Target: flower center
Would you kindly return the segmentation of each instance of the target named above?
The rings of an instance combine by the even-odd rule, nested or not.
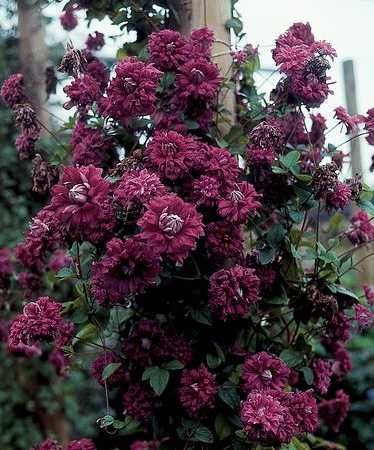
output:
[[[151,343],[150,339],[146,338],[142,338],[141,341],[141,347],[145,350],[149,350],[151,347]]]
[[[164,153],[168,153],[173,155],[175,154],[177,150],[177,146],[173,143],[169,142],[167,143],[162,143],[161,146],[162,150]]]
[[[191,77],[193,82],[197,84],[202,82],[205,78],[205,77],[204,73],[201,70],[194,68],[191,71]]]
[[[232,201],[236,202],[240,201],[244,199],[244,194],[239,190],[235,190],[231,192],[229,196]]]
[[[159,227],[166,233],[170,235],[174,235],[178,234],[181,230],[183,226],[184,222],[182,218],[176,214],[169,214],[167,213],[167,209],[165,209],[162,213],[159,218]]]
[[[263,380],[268,381],[272,380],[273,376],[271,371],[268,369],[267,369],[262,372],[261,376]]]
[[[169,51],[174,51],[176,48],[176,46],[174,42],[171,42],[166,45],[166,49]]]
[[[136,87],[136,83],[131,77],[127,77],[123,79],[123,85],[126,93],[129,93],[127,94],[134,92],[134,91]]]
[[[77,184],[72,187],[69,191],[69,199],[74,203],[78,204],[82,204],[82,205],[86,203],[88,199],[88,191],[90,187],[88,184],[84,183],[85,184]]]

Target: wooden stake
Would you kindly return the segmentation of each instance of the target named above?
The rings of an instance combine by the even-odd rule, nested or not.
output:
[[[356,85],[354,69],[354,64],[352,60],[345,60],[343,64],[344,84],[347,110],[350,115],[354,115],[358,114],[357,99]],[[352,171],[352,175],[363,175],[363,168],[361,150],[359,138],[350,140],[350,154]],[[366,259],[364,262],[357,266],[359,271],[358,278],[361,285],[365,283],[371,283],[372,278],[371,261]],[[368,253],[372,251],[372,245],[368,245],[368,249],[364,247],[356,252],[356,260],[359,260],[365,257]]]

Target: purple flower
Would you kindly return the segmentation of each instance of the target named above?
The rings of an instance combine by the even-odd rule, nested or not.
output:
[[[129,415],[139,422],[143,422],[149,420],[154,412],[155,406],[155,396],[153,390],[149,387],[147,385],[138,383],[131,385],[124,395],[123,398],[124,411],[122,412],[126,415]]]
[[[62,448],[58,443],[57,441],[50,439],[48,439],[44,441],[31,449],[29,450],[62,450]]]
[[[207,225],[205,229],[206,235],[205,245],[209,256],[219,258],[229,258],[236,259],[243,254],[243,236],[239,224],[232,224],[222,221],[220,222],[212,222]]]
[[[70,441],[67,445],[65,449],[66,450],[96,450],[96,448],[94,444],[91,439],[84,438],[79,440]]]
[[[140,238],[152,243],[153,247],[157,253],[164,254],[174,261],[181,263],[186,259],[190,252],[195,249],[198,238],[204,235],[203,226],[200,214],[196,212],[194,206],[185,202],[175,195],[167,195],[151,200],[146,212],[140,220],[139,218],[138,225],[143,228]]]
[[[103,115],[109,116],[126,124],[132,118],[151,114],[154,112],[156,100],[156,89],[161,76],[161,72],[151,65],[143,62],[134,57],[130,57],[117,64],[115,71],[115,77],[111,80],[107,90],[107,98],[102,99],[101,106]]]
[[[14,109],[16,105],[26,102],[27,100],[24,90],[24,83],[23,74],[17,73],[12,75],[7,79],[3,82],[0,93],[1,96],[6,105],[11,108]]]
[[[342,390],[338,390],[335,395],[335,398],[324,400],[319,404],[319,412],[321,416],[326,424],[334,433],[338,433],[340,427],[344,421],[347,416],[350,406],[349,396]]]
[[[365,127],[364,127],[368,134],[366,137],[367,142],[371,145],[374,145],[374,108],[372,108],[367,111],[367,117],[364,118]]]
[[[202,411],[201,410],[213,408],[217,390],[217,386],[215,380],[215,375],[209,372],[208,368],[202,365],[199,368],[190,370],[184,369],[182,373],[181,384],[179,391],[180,402],[184,408],[191,413],[195,414]]]
[[[107,253],[102,259],[94,263],[92,267],[91,289],[92,293],[99,303],[106,305],[119,303],[126,304],[128,295],[144,292],[145,288],[154,284],[156,278],[160,271],[160,259],[157,253],[155,253],[149,245],[133,238],[129,238],[125,242],[118,238],[113,238],[107,245]]]
[[[374,236],[374,227],[371,220],[366,212],[361,210],[355,212],[350,221],[351,224],[347,232],[347,236],[354,245],[359,245],[372,240]]]
[[[167,192],[167,188],[162,184],[158,175],[150,172],[146,169],[133,171],[124,173],[120,182],[114,192],[114,200],[126,210],[138,207],[141,209],[148,205],[153,198],[165,195]]]
[[[101,90],[99,84],[91,75],[85,74],[78,78],[74,79],[70,85],[64,87],[63,91],[66,93],[70,100],[64,104],[64,108],[69,109],[75,106],[80,110],[84,112],[96,101],[100,98],[101,94]]]
[[[74,238],[97,242],[109,231],[113,228],[115,221],[108,195],[110,187],[109,183],[102,178],[102,170],[93,166],[86,166],[78,168],[65,167],[61,182],[53,187],[51,207],[64,230],[66,232]]]
[[[214,33],[209,29],[203,26],[203,28],[192,30],[188,44],[189,52],[195,57],[209,58],[211,55],[212,46],[214,41]]]
[[[248,219],[249,213],[254,214],[261,205],[257,200],[259,196],[252,185],[246,182],[235,183],[224,199],[219,201],[218,206],[218,212],[222,217],[230,222],[245,223]]]
[[[372,288],[368,284],[364,284],[363,287],[364,292],[366,299],[367,299],[370,306],[374,306],[374,292]]]
[[[74,139],[72,139],[72,144],[74,141],[73,150],[73,164],[79,166],[84,166],[93,165],[97,167],[102,167],[109,158],[114,155],[114,142],[103,134],[99,129],[90,128],[86,126],[81,122],[78,122],[73,133]]]
[[[26,304],[24,308],[23,313],[16,316],[10,327],[8,343],[10,350],[15,347],[20,343],[30,346],[38,344],[42,341],[60,343],[65,342],[71,335],[72,331],[72,327],[70,323],[65,322],[61,315],[62,304],[58,303],[49,297],[40,297],[37,301]]]
[[[259,301],[259,290],[260,282],[253,269],[243,267],[239,265],[237,265],[229,269],[222,269],[214,274],[210,277],[209,300],[209,305],[212,312],[222,320],[226,320],[228,316],[242,316],[248,313],[250,305]]]
[[[255,441],[270,442],[275,439],[279,429],[284,420],[284,416],[287,412],[286,408],[282,406],[280,402],[269,393],[265,391],[254,391],[249,394],[246,400],[242,402],[240,413],[241,420],[244,426],[244,430],[250,439]]]
[[[332,361],[320,358],[318,358],[313,361],[314,382],[314,386],[320,394],[326,394],[329,388],[331,382],[331,378],[333,371]]]
[[[200,58],[201,59],[192,59],[180,67],[176,77],[177,89],[179,95],[182,102],[191,99],[201,99],[208,102],[213,100],[217,94],[218,89],[222,79],[219,74],[218,67],[214,64],[208,62],[204,59]]]
[[[343,182],[338,180],[335,187],[334,191],[327,193],[326,198],[326,207],[334,209],[344,209],[348,204],[352,198],[352,192],[349,186]]]
[[[75,13],[74,8],[67,8],[64,13],[60,16],[60,22],[62,27],[67,31],[72,31],[78,25],[78,21],[76,16]]]
[[[188,175],[190,168],[190,160],[194,153],[198,153],[199,149],[195,140],[190,137],[182,135],[174,131],[157,131],[154,135],[150,143],[145,150],[145,157],[147,165],[156,171],[160,177],[174,181],[178,178]]]
[[[96,31],[95,34],[89,34],[87,39],[86,41],[86,45],[87,49],[92,50],[99,50],[105,45],[104,34],[100,32]]]
[[[166,29],[151,34],[149,40],[150,61],[158,68],[163,71],[174,70],[187,61],[190,55],[187,45],[187,40],[178,32]]]
[[[362,116],[358,116],[358,115],[353,116],[349,115],[345,108],[341,106],[340,106],[336,108],[335,109],[335,116],[334,116],[340,123],[346,127],[346,134],[351,134],[357,132],[359,123],[361,123],[363,120]]]
[[[365,328],[369,328],[371,327],[374,320],[374,313],[373,313],[366,307],[360,304],[356,304],[355,307],[355,319],[361,329]]]
[[[290,370],[280,358],[266,352],[260,352],[250,356],[246,359],[242,369],[243,388],[248,392],[258,389],[282,389],[288,382],[290,374]]]
[[[221,183],[215,178],[203,175],[201,177],[193,181],[192,190],[193,188],[192,197],[193,201],[195,202],[197,206],[202,206],[211,207],[217,205],[220,198],[220,191]]]
[[[10,279],[13,269],[11,261],[11,254],[9,249],[7,248],[1,248],[0,251],[0,289],[6,289],[9,285]]]

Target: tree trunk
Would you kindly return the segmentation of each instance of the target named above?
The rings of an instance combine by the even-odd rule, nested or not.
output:
[[[47,100],[45,78],[45,72],[47,65],[48,52],[45,40],[45,32],[39,2],[32,0],[17,0],[18,14],[19,48],[21,66],[21,70],[24,76],[27,92],[39,120],[43,125],[49,128],[49,115],[46,110]]]

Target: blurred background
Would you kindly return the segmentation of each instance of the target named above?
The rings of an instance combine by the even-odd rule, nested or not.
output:
[[[268,94],[276,84],[277,76],[271,54],[275,39],[294,22],[310,22],[315,35],[332,43],[338,54],[331,71],[331,77],[337,83],[332,86],[335,93],[325,102],[320,111],[328,120],[328,124],[333,123],[332,110],[341,105],[350,108],[355,101],[358,113],[364,113],[374,105],[373,61],[374,35],[374,0],[262,0],[258,2],[238,0],[237,8],[241,15],[247,37],[241,45],[248,42],[259,49],[261,68],[256,74],[259,90]],[[8,357],[5,349],[0,349],[0,450],[26,449],[42,437],[47,423],[54,421],[71,430],[73,434],[93,436],[97,431],[94,424],[97,410],[103,406],[102,387],[90,382],[83,371],[66,380],[55,380],[52,384],[46,381],[51,379],[47,366],[37,368],[42,380],[42,387],[36,395],[27,375],[34,376],[36,368],[27,361],[21,369]],[[45,200],[43,195],[31,192],[30,161],[19,161],[13,145],[15,134],[12,117],[4,105],[0,106],[0,247],[16,245],[20,240],[32,214],[39,209]],[[352,412],[341,430],[340,437],[324,434],[327,439],[337,440],[349,449],[363,449],[374,450],[374,331],[368,334],[355,337],[350,344],[354,368],[345,385],[352,399]],[[83,47],[89,32],[100,31],[106,34],[107,45],[97,54],[110,65],[115,61],[117,49],[135,37],[124,32],[118,35],[118,28],[111,25],[109,19],[92,19],[88,29],[84,11],[78,12],[79,25],[72,31],[64,31],[58,22],[65,2],[52,2],[42,8],[44,26],[44,44],[48,51],[48,62],[56,68],[64,52],[67,42],[71,40],[77,48]],[[0,83],[11,74],[20,70],[23,62],[20,58],[20,47],[17,2],[10,0],[0,1]],[[59,127],[72,113],[61,108],[64,98],[62,89],[66,82],[60,75],[56,93],[51,95],[48,104],[50,127]],[[374,176],[370,171],[372,152],[365,140],[360,139],[360,159],[356,163],[361,164],[364,181],[372,187],[374,183]],[[340,144],[342,137],[338,138],[339,130],[329,136],[330,141]],[[25,373],[23,382],[15,382],[17,370]],[[352,82],[352,72],[354,77],[356,93],[352,101]],[[354,71],[344,73],[346,60]],[[349,153],[350,147],[348,143],[343,150]],[[359,281],[355,278],[350,281],[353,285]],[[352,168],[347,165],[347,175]]]

